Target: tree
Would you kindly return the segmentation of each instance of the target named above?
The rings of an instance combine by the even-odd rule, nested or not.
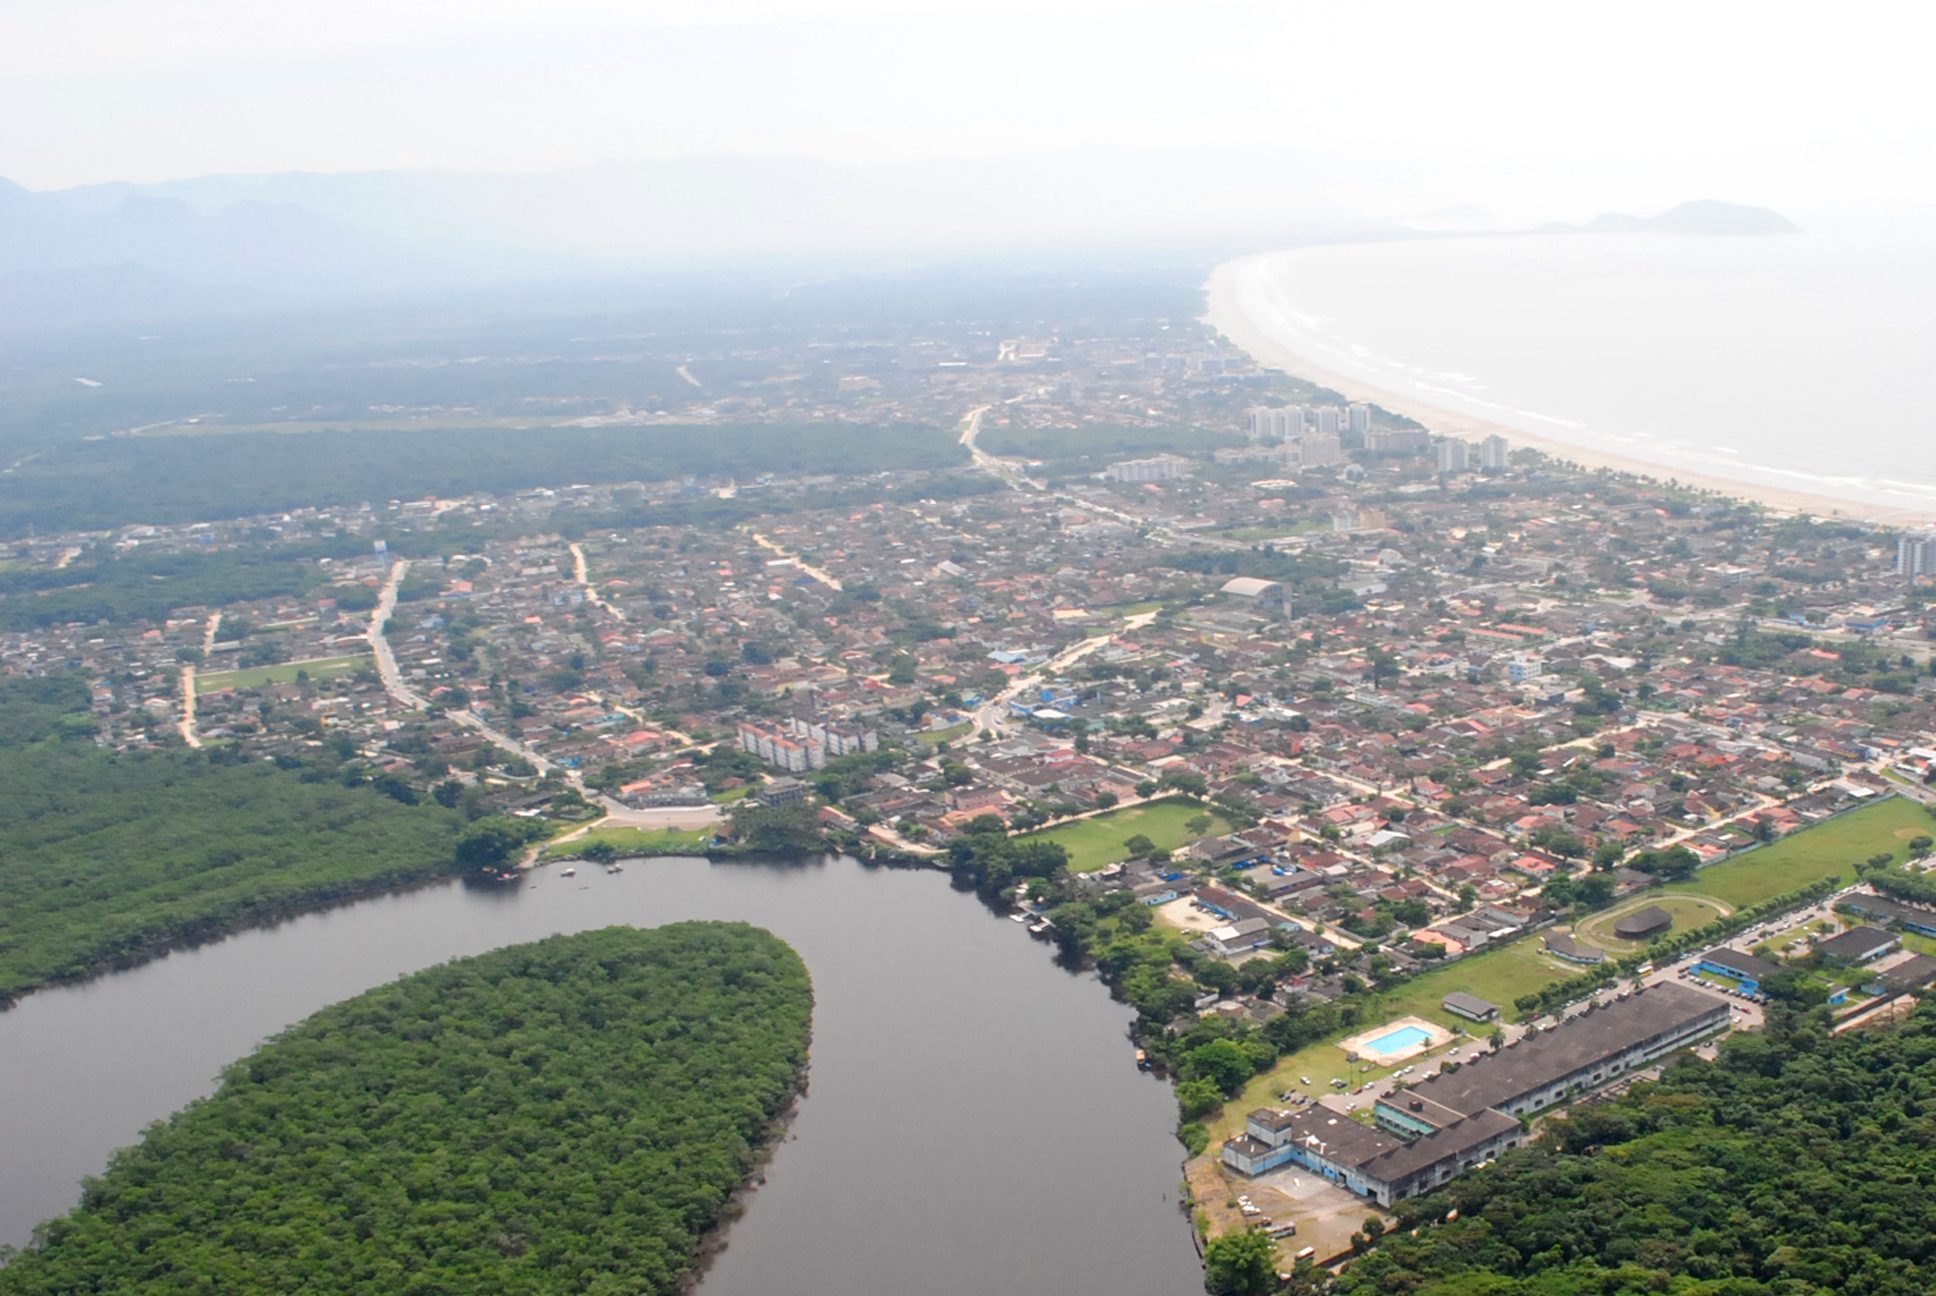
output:
[[[1198,814],[1185,821],[1185,827],[1192,835],[1199,836],[1207,834],[1214,825],[1214,819],[1209,814]]]
[[[1205,1249],[1205,1290],[1215,1296],[1262,1296],[1276,1288],[1275,1244],[1269,1236],[1261,1232],[1241,1231],[1226,1234],[1211,1240]]]
[[[1184,1079],[1203,1079],[1212,1083],[1225,1094],[1233,1096],[1254,1073],[1252,1060],[1235,1041],[1220,1039],[1196,1047],[1185,1054],[1179,1072]]]
[[[495,816],[478,821],[469,827],[459,839],[453,857],[460,868],[470,873],[493,876],[505,871],[515,855],[526,842],[544,834],[544,827],[534,821]]]
[[[1132,857],[1141,858],[1153,855],[1157,849],[1156,845],[1147,835],[1138,833],[1124,840],[1123,847]]]
[[[1105,790],[1098,793],[1095,798],[1094,803],[1097,808],[1105,810],[1112,808],[1119,803],[1119,798],[1116,793]]]
[[[1179,1082],[1176,1091],[1181,1117],[1187,1121],[1193,1121],[1220,1108],[1224,1100],[1222,1093],[1213,1082],[1207,1079],[1199,1078]]]
[[[609,864],[618,857],[617,848],[610,842],[605,840],[594,840],[583,847],[579,853],[586,860],[601,864]]]

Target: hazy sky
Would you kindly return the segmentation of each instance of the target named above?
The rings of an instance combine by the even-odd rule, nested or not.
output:
[[[232,0],[9,0],[0,7],[0,174],[35,188],[224,172],[440,167],[536,170],[612,158],[791,153],[846,160],[1205,145],[1291,149],[1363,161],[1366,191],[1395,202],[1463,199],[1547,207],[1708,195],[1775,203],[1928,201],[1936,186],[1926,159],[1934,139],[1921,40],[1896,24],[1911,6],[1784,6],[1766,3],[1512,4],[1083,0]]]

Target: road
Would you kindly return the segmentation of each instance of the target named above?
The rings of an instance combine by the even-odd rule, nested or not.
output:
[[[177,728],[185,744],[192,749],[204,746],[197,731],[196,669],[193,664],[184,664],[180,670],[181,716]],[[205,664],[212,654],[217,633],[222,620],[222,613],[218,611],[211,615],[205,626],[202,648],[202,659]]]
[[[196,673],[193,664],[184,664],[180,670],[181,708],[181,718],[178,724],[178,730],[185,744],[191,748],[199,748],[203,745],[196,728]]]
[[[808,564],[798,556],[781,546],[764,535],[756,532],[748,532],[759,547],[775,554],[781,558],[790,560],[801,570],[820,583],[836,591],[841,591],[843,587],[839,579],[822,569]]]
[[[1025,676],[1019,677],[975,710],[974,719],[977,731],[1001,734],[1009,703],[1025,691],[1040,687],[1044,681],[1112,643],[1120,631],[1087,638],[1051,658]],[[1127,618],[1123,627],[1124,631],[1142,628],[1157,615],[1150,611]]]
[[[395,562],[381,591],[366,634],[386,693],[401,706],[414,711],[430,708],[428,700],[404,681],[385,633],[387,622],[394,611],[398,590],[410,566],[408,559]],[[448,709],[445,713],[453,722],[473,730],[499,749],[528,761],[541,774],[551,773],[557,768],[554,763],[528,747],[489,725],[468,709]],[[565,771],[566,778],[575,785],[580,781],[575,772]]]
[[[581,545],[574,541],[568,547],[573,560],[574,580],[581,588],[588,602],[599,608],[620,622],[627,619],[625,613],[605,600],[590,582],[587,561]]]

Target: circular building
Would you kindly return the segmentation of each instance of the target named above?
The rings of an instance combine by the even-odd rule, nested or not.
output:
[[[1666,910],[1658,906],[1649,906],[1616,920],[1613,930],[1618,939],[1631,942],[1642,942],[1651,940],[1667,932],[1672,927],[1672,917]]]

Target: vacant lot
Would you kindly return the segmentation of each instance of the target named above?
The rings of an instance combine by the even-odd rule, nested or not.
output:
[[[373,665],[368,655],[350,655],[196,674],[195,687],[197,695],[227,690],[243,690],[271,684],[295,682],[299,675],[306,675],[309,679],[322,681]]]
[[[1068,823],[1031,835],[1031,839],[1057,842],[1068,852],[1071,872],[1091,872],[1132,856],[1123,843],[1137,835],[1148,837],[1159,850],[1176,850],[1204,836],[1229,831],[1229,821],[1195,802],[1179,799],[1148,804]],[[1207,834],[1195,834],[1186,824],[1200,815],[1209,817],[1211,825]]]
[[[1742,854],[1700,871],[1688,881],[1668,885],[1666,891],[1709,896],[1739,908],[1799,889],[1833,875],[1847,882],[1855,881],[1855,865],[1881,852],[1891,852],[1899,862],[1907,856],[1906,842],[1920,834],[1936,835],[1936,820],[1914,801],[1895,797],[1801,830],[1778,842]]]

